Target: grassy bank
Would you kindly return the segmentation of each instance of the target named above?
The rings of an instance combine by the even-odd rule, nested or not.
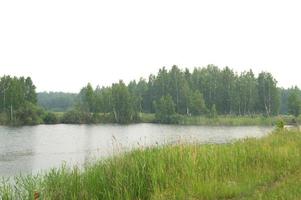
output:
[[[135,150],[135,151],[87,166],[84,170],[61,168],[52,170],[46,174],[35,176],[25,176],[17,178],[15,187],[5,182],[0,187],[0,192],[2,199],[32,199],[35,191],[39,191],[41,199],[298,199],[301,195],[301,132],[282,130],[261,139],[248,139],[230,144],[218,145],[191,145],[184,144]]]
[[[218,126],[250,126],[254,125],[261,126],[271,126],[277,124],[277,122],[282,121],[286,124],[294,124],[296,123],[301,124],[301,115],[297,118],[292,116],[286,115],[273,116],[269,117],[265,117],[261,115],[246,116],[226,115],[220,115],[214,118],[211,118],[204,115],[199,116],[175,115],[170,123],[182,125],[195,125]],[[73,110],[66,112],[41,112],[33,118],[29,117],[29,120],[17,121],[19,120],[9,121],[7,114],[0,113],[0,125],[26,125],[49,124],[97,124],[116,123],[114,117],[111,113],[89,113]],[[129,123],[158,123],[154,113],[139,113],[137,119]]]
[[[284,123],[288,125],[292,124],[294,125],[296,123],[301,124],[301,115],[297,118],[293,116],[285,115],[273,116],[269,117],[265,117],[261,115],[247,116],[225,115],[220,115],[215,118],[211,118],[204,116],[191,116],[179,115],[177,120],[179,125],[193,125],[216,126],[254,126],[252,125],[261,126],[272,126],[276,125],[279,121],[283,121]],[[140,122],[145,123],[156,123],[155,114],[147,113],[141,113],[140,116]]]
[[[204,116],[185,116],[181,115],[183,116],[179,116],[178,124],[183,125],[195,125],[218,126],[250,126],[254,125],[261,126],[271,126],[276,125],[279,121],[283,121],[285,125],[286,124],[290,124],[301,123],[301,115],[298,119],[292,116],[286,115],[282,115],[269,117],[265,117],[260,115],[248,116],[223,115],[221,115],[215,118],[211,118]],[[148,123],[154,123],[155,121],[155,114],[142,113],[140,114],[141,122]]]
[[[267,126],[276,125],[278,121],[282,121],[286,124],[295,124],[296,122],[300,124],[301,120],[301,118],[296,118],[292,116],[285,115],[279,116],[266,117],[258,115],[252,116],[235,116],[227,115],[225,116],[219,116],[215,118],[210,118],[202,116],[190,116],[192,117],[185,116],[181,118],[180,123],[180,124],[185,125],[207,125],[216,126],[220,125],[231,126],[252,126],[250,125]]]

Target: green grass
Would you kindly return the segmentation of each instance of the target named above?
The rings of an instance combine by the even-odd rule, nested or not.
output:
[[[183,125],[196,125],[219,126],[251,126],[255,125],[260,126],[272,126],[276,125],[279,120],[284,121],[285,124],[292,124],[295,119],[300,125],[301,121],[301,115],[298,119],[292,116],[286,115],[282,115],[269,117],[265,117],[261,115],[247,116],[224,115],[220,115],[216,118],[211,118],[204,116],[189,116],[181,115],[178,124]],[[155,121],[155,114],[149,113],[140,113],[141,122],[146,123],[154,123]]]
[[[43,199],[298,199],[301,195],[301,133],[297,131],[280,130],[262,139],[247,139],[229,144],[218,145],[214,144],[201,145],[195,144],[184,144],[161,146],[149,148],[143,148],[86,166],[82,171],[76,168],[70,169],[64,166],[58,169],[54,169],[44,174],[33,176],[22,176],[17,178],[14,186],[4,181],[0,187],[0,193],[3,199],[33,199],[34,192],[38,191]]]
[[[146,123],[153,123],[155,120],[155,114],[153,113],[140,113],[139,115],[141,122]]]
[[[190,116],[192,117],[185,116],[181,118],[180,123],[182,125],[204,125],[217,126],[221,125],[232,126],[250,126],[254,125],[263,126],[269,126],[276,125],[279,120],[283,120],[285,124],[291,124],[294,118],[295,117],[284,115],[282,115],[270,117],[266,117],[258,115],[254,116],[234,116],[228,115],[222,116],[222,115],[215,118],[210,118],[202,116]],[[300,124],[301,120],[301,119],[297,117],[297,120]]]

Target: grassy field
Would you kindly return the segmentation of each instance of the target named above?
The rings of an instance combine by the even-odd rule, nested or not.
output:
[[[300,199],[301,193],[301,133],[297,131],[278,130],[263,139],[247,139],[229,144],[218,145],[212,144],[205,145],[191,144],[182,144],[140,149],[86,166],[82,171],[76,168],[71,169],[64,167],[52,170],[45,174],[33,176],[25,176],[17,177],[13,186],[4,180],[0,186],[0,199],[32,199],[35,191],[39,192],[41,199]]]

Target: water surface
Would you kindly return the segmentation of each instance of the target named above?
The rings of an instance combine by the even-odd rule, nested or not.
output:
[[[10,127],[0,126],[0,176],[12,176],[27,173],[34,173],[54,167],[58,167],[64,162],[69,165],[81,165],[99,158],[107,157],[113,154],[125,151],[142,146],[158,145],[178,142],[179,140],[188,142],[207,143],[226,143],[238,139],[249,137],[262,137],[269,133],[272,129],[272,127],[245,126],[241,127],[217,126],[219,127],[199,126],[187,126],[169,125],[147,124],[121,125],[64,125],[47,125],[16,127]]]

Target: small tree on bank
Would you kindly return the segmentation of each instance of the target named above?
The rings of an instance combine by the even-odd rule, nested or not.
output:
[[[133,100],[133,99],[130,94],[126,85],[121,81],[120,80],[118,84],[113,84],[112,87],[112,111],[116,122],[119,123],[128,123],[132,121],[135,116],[135,111],[138,109],[134,109]]]
[[[158,101],[154,103],[155,105],[156,114],[155,115],[156,120],[161,123],[177,123],[176,116],[175,108],[175,104],[173,101],[171,96],[169,95],[165,96],[162,96]]]

